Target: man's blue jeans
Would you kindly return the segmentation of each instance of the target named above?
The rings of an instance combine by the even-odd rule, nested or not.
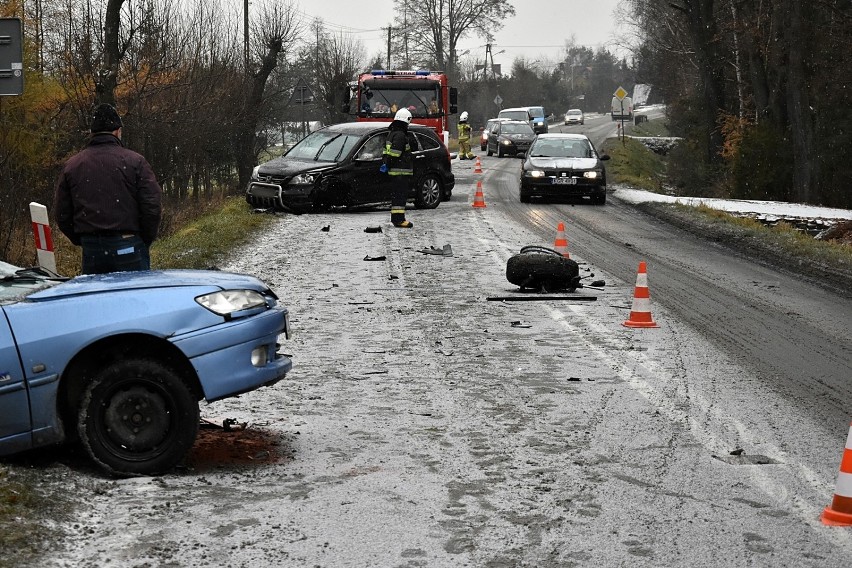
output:
[[[107,235],[85,235],[81,236],[82,252],[82,274],[96,274],[112,272],[127,271],[150,270],[149,248],[137,234],[120,234],[116,233]]]

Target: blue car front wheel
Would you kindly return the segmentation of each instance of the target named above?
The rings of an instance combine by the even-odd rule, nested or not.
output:
[[[88,386],[82,400],[78,422],[78,432],[82,443],[93,460],[110,473],[127,476],[159,474],[168,471],[181,462],[194,443],[198,431],[199,413],[197,400],[189,386],[177,373],[155,360],[141,359],[128,359],[114,362],[99,372]]]

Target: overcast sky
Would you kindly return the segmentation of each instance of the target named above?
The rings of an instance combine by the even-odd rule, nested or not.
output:
[[[506,20],[503,29],[495,34],[492,50],[494,61],[508,68],[516,57],[523,57],[529,61],[545,58],[554,61],[558,59],[566,40],[573,35],[576,43],[593,48],[605,47],[618,54],[615,44],[619,30],[613,14],[619,0],[512,0],[517,15]],[[386,59],[387,28],[393,21],[393,0],[371,0],[364,2],[349,0],[299,0],[299,9],[308,20],[318,17],[323,19],[328,30],[346,32],[363,41],[370,58],[378,52]],[[459,52],[469,49],[471,55],[483,60],[486,52],[485,42],[478,38],[467,38],[459,47]]]

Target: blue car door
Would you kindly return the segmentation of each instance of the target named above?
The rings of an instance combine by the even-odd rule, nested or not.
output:
[[[0,353],[0,455],[30,448],[32,444],[31,431],[31,419],[27,389],[16,345],[5,312],[0,308]]]

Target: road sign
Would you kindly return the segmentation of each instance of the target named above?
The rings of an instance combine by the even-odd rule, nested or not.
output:
[[[614,95],[617,99],[622,100],[628,95],[628,93],[623,87],[619,86],[617,90],[615,91]]]
[[[311,89],[303,78],[299,78],[295,87],[294,88],[289,100],[289,104],[304,104],[313,102],[314,95]]]
[[[23,95],[24,74],[23,67],[22,27],[20,18],[0,18],[0,95]]]

